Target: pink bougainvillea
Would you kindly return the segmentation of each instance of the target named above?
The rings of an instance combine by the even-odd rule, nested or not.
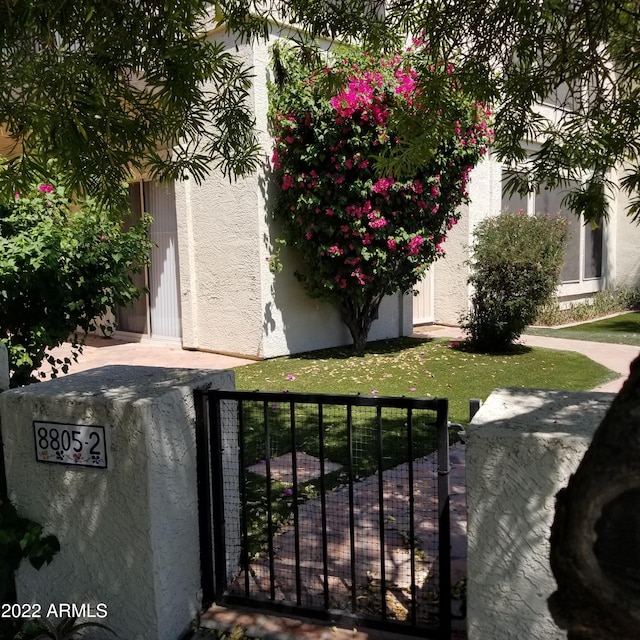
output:
[[[413,256],[419,254],[421,245],[424,243],[424,239],[421,235],[416,235],[407,243],[406,248],[408,254]]]
[[[361,349],[383,295],[410,291],[431,263],[443,254],[446,234],[460,218],[459,206],[468,199],[467,186],[471,169],[485,153],[492,136],[486,108],[469,97],[452,77],[454,68],[433,62],[424,46],[416,43],[411,50],[377,59],[365,54],[344,55],[327,67],[313,72],[303,69],[292,57],[286,58],[289,82],[271,92],[271,125],[275,142],[271,161],[275,179],[281,186],[274,215],[284,224],[284,241],[299,250],[308,269],[299,275],[309,295],[334,302],[350,330],[357,348]],[[419,162],[413,161],[394,169],[381,170],[380,158],[392,159],[403,153],[408,135],[429,137],[433,148]],[[430,103],[429,82],[436,82],[440,93],[436,108]],[[274,270],[282,266],[277,257],[269,263]],[[329,86],[338,87],[328,94],[326,78],[333,79]]]

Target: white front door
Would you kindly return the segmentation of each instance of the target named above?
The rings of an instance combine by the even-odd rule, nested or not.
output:
[[[150,331],[152,337],[179,340],[181,336],[181,324],[176,216],[174,188],[172,183],[167,186],[144,182],[144,200],[145,210],[151,214],[153,221],[149,231],[149,238],[154,244],[151,250],[149,273],[149,291]]]
[[[433,274],[433,269],[429,269],[422,280],[416,284],[415,289],[419,294],[413,296],[413,324],[416,325],[430,323],[434,322],[434,297]]]
[[[165,186],[150,182],[132,184],[130,191],[130,197],[133,215],[130,220],[125,221],[125,227],[139,218],[143,209],[152,216],[153,222],[149,230],[149,237],[153,244],[150,254],[150,265],[146,273],[134,276],[135,283],[142,288],[146,286],[149,292],[146,296],[142,296],[130,306],[118,309],[118,329],[125,332],[134,333],[164,340],[177,341],[181,340],[181,318],[177,237],[177,229],[174,188],[172,184]]]

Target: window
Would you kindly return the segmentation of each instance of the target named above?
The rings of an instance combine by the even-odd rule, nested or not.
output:
[[[540,215],[563,216],[567,221],[567,242],[562,277],[562,284],[574,284],[597,279],[602,277],[603,248],[603,235],[602,226],[596,229],[582,223],[581,219],[561,205],[568,187],[563,188],[542,189],[537,192],[522,196],[516,193],[510,196],[503,193],[501,204],[502,211],[523,212],[530,215]]]
[[[573,88],[565,82],[561,82],[556,87],[543,101],[543,104],[568,111],[574,111],[579,107],[581,95],[581,91]]]

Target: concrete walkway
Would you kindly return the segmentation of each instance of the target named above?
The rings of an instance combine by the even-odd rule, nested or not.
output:
[[[522,342],[529,346],[535,346],[568,351],[576,351],[620,374],[620,378],[596,387],[596,391],[618,392],[628,376],[631,362],[640,355],[640,349],[636,346],[614,344],[537,336],[524,336]]]
[[[102,338],[90,335],[78,360],[70,366],[68,373],[72,374],[107,365],[135,365],[179,368],[218,369],[226,369],[255,362],[255,360],[227,355],[182,349],[179,344],[156,342],[149,340],[136,342],[112,338]],[[72,357],[70,344],[66,343],[52,351],[52,355],[62,360]],[[40,370],[46,374],[50,373],[51,367],[46,364]]]

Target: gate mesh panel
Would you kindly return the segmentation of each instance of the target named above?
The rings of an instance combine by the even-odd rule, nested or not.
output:
[[[438,557],[438,499],[436,411],[401,408],[293,402],[283,399],[223,401],[221,411],[236,412],[239,426],[240,487],[233,481],[234,473],[225,474],[224,494],[240,495],[240,522],[242,549],[228,592],[249,599],[316,608],[345,610],[360,615],[417,624],[437,623],[439,594]]]

